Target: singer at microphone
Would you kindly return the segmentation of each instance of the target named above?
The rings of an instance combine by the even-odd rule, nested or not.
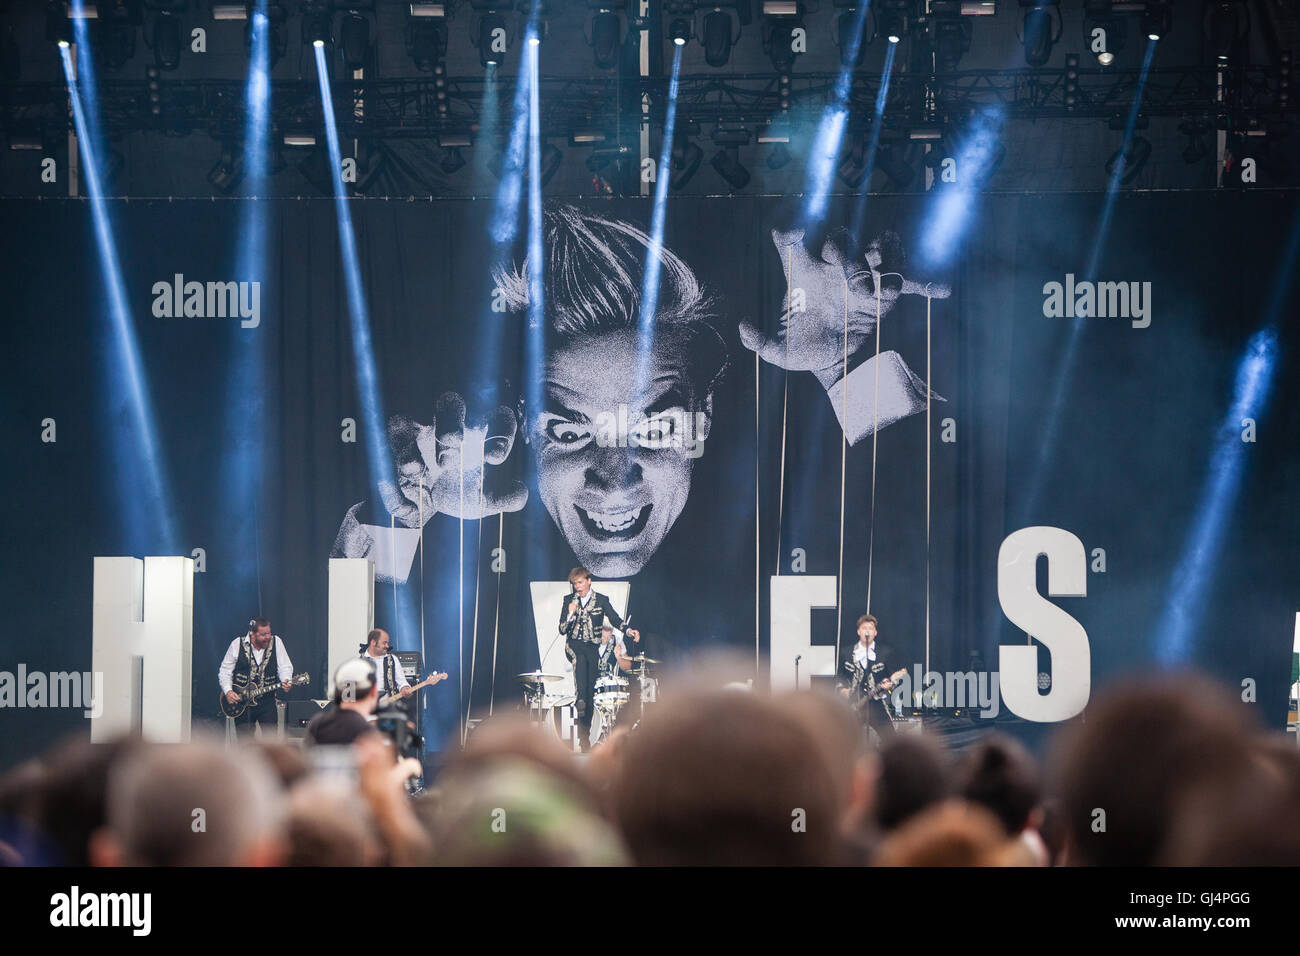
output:
[[[595,684],[599,677],[599,645],[602,626],[607,621],[622,632],[636,644],[640,643],[641,633],[635,628],[624,628],[624,622],[606,595],[593,591],[591,574],[586,568],[578,567],[570,572],[569,581],[574,590],[565,598],[559,619],[559,632],[565,638],[568,655],[573,661],[580,744],[585,751],[589,745],[589,732],[592,719]]]

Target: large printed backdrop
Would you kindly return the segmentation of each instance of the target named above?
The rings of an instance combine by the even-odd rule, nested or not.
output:
[[[503,463],[487,467],[488,517],[473,518],[478,479],[471,460],[464,521],[429,499],[422,539],[377,588],[377,617],[404,651],[425,647],[429,665],[453,671],[453,680],[428,696],[429,738],[435,747],[456,725],[458,684],[483,715],[496,668],[495,705],[517,698],[513,675],[538,663],[529,582],[561,579],[580,558],[631,582],[632,619],[667,658],[708,645],[767,648],[770,574],[843,574],[843,612],[814,612],[814,641],[845,640],[869,596],[885,639],[907,663],[925,654],[928,495],[930,665],[939,670],[996,669],[998,643],[1023,641],[998,608],[995,556],[1008,532],[1037,523],[1066,529],[1106,555],[1105,573],[1090,573],[1087,597],[1055,599],[1088,630],[1094,683],[1154,668],[1153,636],[1206,488],[1245,343],[1266,323],[1272,286],[1293,217],[1292,202],[1267,195],[1158,194],[1119,199],[1095,278],[1149,285],[1149,326],[1099,316],[1076,321],[1045,314],[1045,284],[1083,278],[1101,207],[1099,195],[984,197],[965,241],[943,272],[925,265],[930,197],[832,200],[832,223],[860,227],[857,246],[788,233],[798,209],[774,198],[670,201],[664,240],[685,271],[663,279],[660,305],[676,300],[683,274],[702,288],[691,336],[658,340],[650,362],[661,403],[708,414],[701,455],[599,448],[580,419],[631,395],[639,370],[617,334],[572,327],[548,333],[546,379],[569,384],[530,395],[529,329],[505,275],[494,276],[490,203],[359,201],[351,205],[383,413],[399,423],[381,442],[403,473],[433,482],[460,395],[470,426],[525,423]],[[265,275],[239,274],[246,210],[239,202],[110,202],[109,207],[174,518],[172,542],[148,496],[89,206],[79,201],[5,202],[1,241],[9,307],[6,428],[3,669],[87,670],[90,658],[92,556],[204,552],[195,588],[195,716],[215,712],[215,668],[227,644],[260,608],[320,690],[326,660],[327,558],[364,548],[365,528],[390,521],[367,459],[369,438],[332,201],[259,202],[267,223]],[[1233,682],[1254,678],[1267,720],[1283,719],[1296,594],[1295,295],[1279,311],[1279,366],[1211,567],[1187,659]],[[156,285],[260,279],[258,326],[227,318],[155,315]],[[1,763],[10,763],[85,725],[79,711],[7,711]],[[595,214],[631,243],[649,221],[647,203],[578,203],[547,220],[590,225]],[[569,299],[614,301],[613,259],[604,274],[576,269]],[[750,348],[778,332],[790,271],[799,294],[788,340],[771,339],[761,361]],[[882,369],[878,432],[862,424],[863,387]],[[883,281],[879,344],[866,264],[919,286]],[[812,372],[848,348],[848,398],[837,373]],[[924,386],[934,388],[927,481]],[[948,284],[951,297],[926,299],[924,283]],[[41,441],[43,420],[55,420],[57,442]],[[460,491],[456,458],[441,474]],[[834,402],[849,410],[845,445]],[[584,248],[566,232],[572,266]],[[505,258],[522,265],[522,241]]]

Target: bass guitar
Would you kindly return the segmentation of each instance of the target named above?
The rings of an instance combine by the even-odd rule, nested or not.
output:
[[[410,685],[413,693],[426,686],[430,687],[447,678],[448,674],[445,671],[440,673],[436,672],[430,674],[422,681],[415,685]],[[401,699],[402,695],[399,692],[394,694],[381,698],[377,706],[381,708],[397,700]]]

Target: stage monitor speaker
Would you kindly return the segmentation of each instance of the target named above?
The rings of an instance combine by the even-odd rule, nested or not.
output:
[[[310,700],[286,700],[285,705],[285,734],[287,738],[295,739],[304,737],[307,723],[324,709],[320,702]]]

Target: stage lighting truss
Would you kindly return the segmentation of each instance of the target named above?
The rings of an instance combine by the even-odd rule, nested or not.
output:
[[[949,118],[993,106],[1008,120],[1073,117],[1106,120],[1128,109],[1139,71],[1068,64],[1061,69],[968,70],[953,74],[896,72],[891,79],[883,120],[885,130],[905,131],[935,121],[937,102]],[[444,73],[445,23],[431,18],[424,21],[436,31],[408,51],[425,58],[433,75],[421,78],[344,80],[333,84],[340,134],[419,139],[480,124],[486,78],[480,74],[454,77]],[[1214,65],[1164,68],[1150,72],[1143,97],[1143,115],[1153,117],[1213,116],[1226,129],[1245,129],[1252,121],[1300,121],[1288,61],[1277,67],[1238,65],[1226,71]],[[680,77],[677,116],[678,127],[735,123],[755,128],[783,115],[796,129],[815,125],[841,76],[836,72],[793,74],[699,74]],[[668,78],[629,78],[632,88],[623,92],[601,76],[541,76],[542,129],[559,137],[588,122],[614,133],[622,95],[648,96],[659,103],[666,97]],[[169,132],[206,131],[218,137],[242,136],[247,106],[243,80],[168,80],[165,86],[164,124]],[[7,107],[0,111],[0,129],[7,133],[18,123],[33,123],[52,132],[69,128],[66,87],[60,82],[7,83]],[[100,89],[102,124],[109,133],[158,128],[158,121],[143,105],[150,102],[148,81],[142,78],[104,83]],[[272,81],[271,116],[278,129],[298,123],[321,128],[319,88],[315,81]],[[881,76],[855,71],[848,95],[849,131],[864,129],[873,113]],[[498,78],[498,104],[510,104],[518,77],[507,72]],[[353,111],[363,101],[363,114]]]

